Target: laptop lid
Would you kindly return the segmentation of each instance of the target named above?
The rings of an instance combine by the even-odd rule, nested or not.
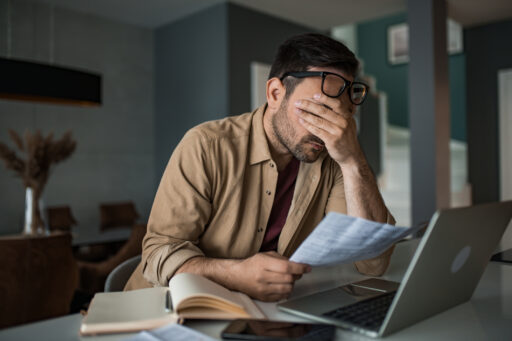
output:
[[[441,210],[435,213],[428,226],[407,269],[393,301],[378,332],[369,330],[366,331],[323,316],[323,314],[333,309],[375,296],[375,291],[369,290],[364,293],[348,294],[347,289],[354,285],[349,285],[283,302],[278,304],[278,309],[314,320],[331,323],[373,336],[386,335],[420,321],[470,299],[483,273],[492,253],[504,232],[512,216],[512,201],[471,206],[470,207]]]
[[[379,335],[386,335],[410,325],[469,300],[473,293],[485,269],[494,250],[512,217],[512,201],[507,201],[438,211],[432,218],[423,238],[418,246],[381,328]]]

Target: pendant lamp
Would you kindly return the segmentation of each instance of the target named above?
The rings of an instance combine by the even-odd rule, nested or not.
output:
[[[5,99],[20,100],[86,106],[96,106],[101,105],[102,100],[101,91],[101,75],[52,65],[9,58],[0,58],[0,98]]]

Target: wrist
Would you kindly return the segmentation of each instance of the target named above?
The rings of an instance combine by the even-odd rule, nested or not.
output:
[[[361,177],[365,175],[369,170],[369,166],[364,158],[354,158],[356,157],[345,160],[343,163],[338,163],[343,174],[344,178],[357,177]]]
[[[238,271],[238,264],[242,261],[235,259],[221,259],[207,258],[203,268],[201,275],[220,284],[229,289],[239,290],[237,286],[239,281],[236,279],[240,277],[237,275]]]
[[[238,279],[239,265],[243,260],[231,259],[221,259],[209,258],[201,256],[194,257],[186,261],[176,272],[176,274],[181,273],[192,273],[203,276],[228,288],[238,290]]]

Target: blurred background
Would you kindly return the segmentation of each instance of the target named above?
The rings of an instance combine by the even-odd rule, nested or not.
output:
[[[64,68],[95,75],[101,99],[91,105],[34,101],[4,96],[0,100],[0,141],[15,149],[7,130],[12,129],[21,135],[26,131],[40,131],[45,136],[53,132],[57,139],[69,130],[77,144],[70,158],[52,167],[40,203],[46,229],[51,230],[51,209],[64,209],[67,223],[62,223],[63,229],[71,231],[74,257],[82,262],[101,262],[118,253],[131,237],[135,246],[127,255],[137,254],[142,233],[133,238],[132,225],[146,223],[160,178],[174,148],[188,129],[202,122],[247,112],[261,104],[266,77],[278,45],[290,36],[307,32],[321,32],[342,41],[355,52],[362,65],[360,77],[371,85],[372,93],[358,114],[359,137],[378,180],[386,203],[400,225],[407,226],[421,222],[424,217],[413,218],[412,201],[421,206],[421,190],[414,200],[411,192],[415,185],[424,181],[411,178],[411,146],[410,119],[415,111],[410,95],[423,96],[410,82],[410,66],[422,71],[420,58],[413,59],[423,47],[423,40],[411,42],[413,58],[409,58],[409,30],[418,37],[418,30],[434,28],[430,36],[438,37],[436,23],[427,24],[410,21],[421,9],[416,1],[394,0],[335,1],[331,0],[193,0],[0,0],[0,55],[3,64],[15,60]],[[512,159],[510,148],[512,141],[512,2],[505,0],[447,0],[443,27],[446,68],[423,71],[429,79],[441,73],[449,130],[443,143],[449,145],[445,168],[448,198],[443,207],[512,199]],[[26,193],[22,182],[2,164],[0,168],[0,235],[20,235],[25,225]],[[25,84],[56,81],[52,76],[38,77],[37,73],[21,70],[19,76]],[[416,144],[436,144],[435,135]],[[94,293],[91,283],[85,292]],[[425,94],[427,102],[436,96]],[[433,56],[434,47],[427,47]]]

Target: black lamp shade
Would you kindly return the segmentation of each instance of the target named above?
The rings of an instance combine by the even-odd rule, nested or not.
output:
[[[50,65],[11,59],[0,58],[0,98],[18,100],[23,100],[87,106],[96,106],[101,104],[101,76],[96,74]]]

